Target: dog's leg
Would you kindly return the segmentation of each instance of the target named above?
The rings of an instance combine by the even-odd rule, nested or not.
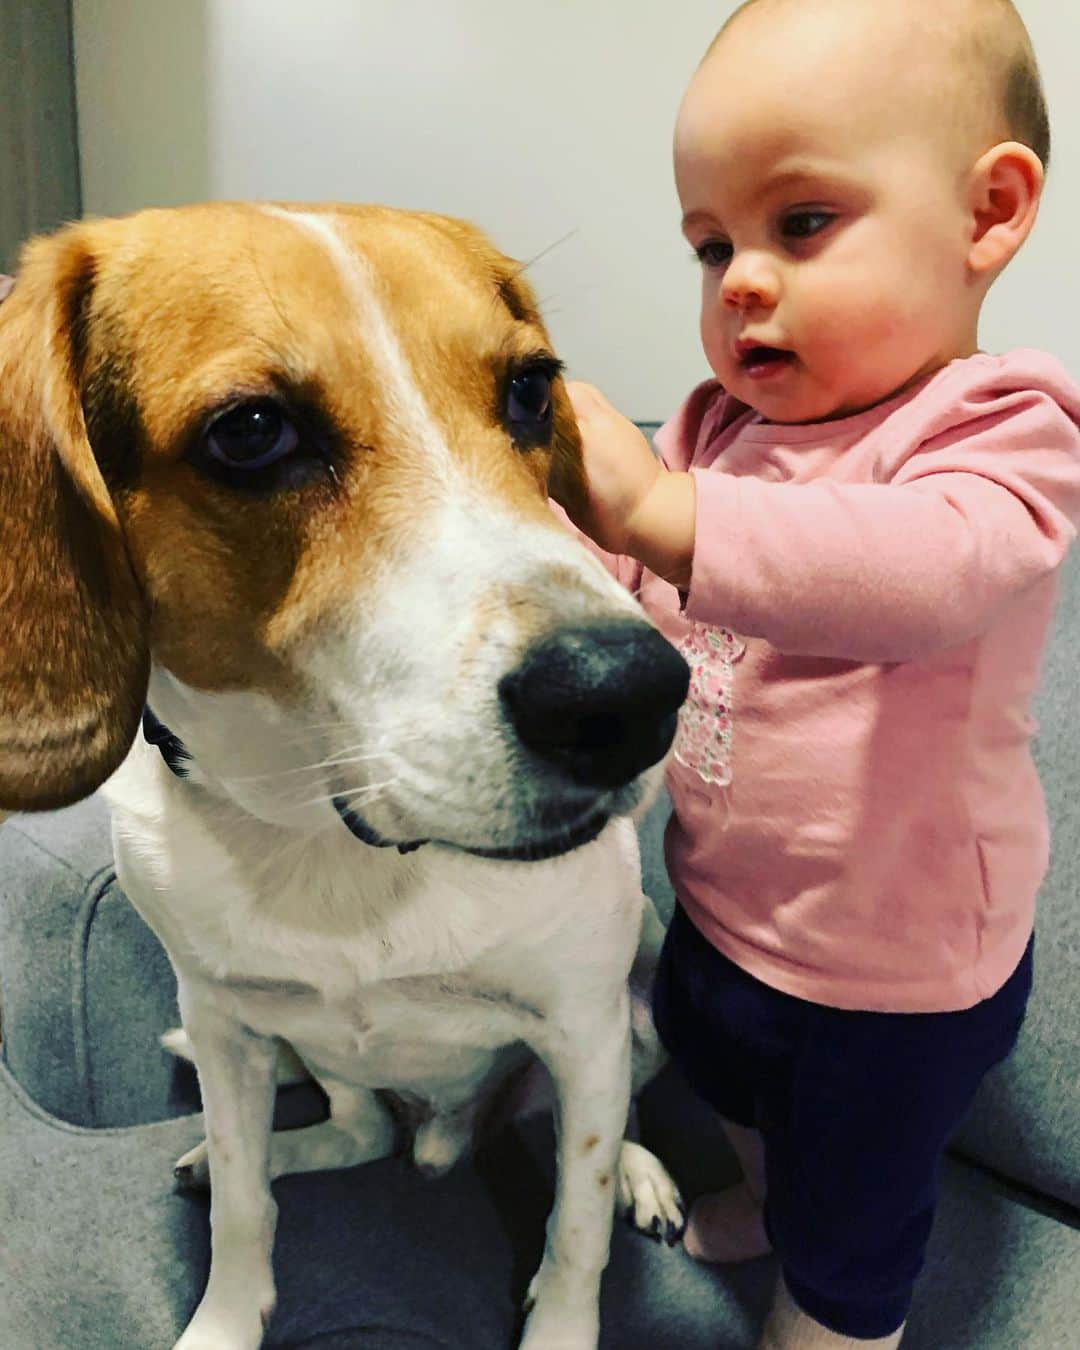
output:
[[[635,1228],[673,1246],[685,1229],[685,1212],[677,1185],[658,1158],[638,1142],[636,1097],[666,1063],[667,1057],[653,1022],[651,1007],[653,986],[666,931],[651,899],[645,895],[642,913],[642,929],[637,951],[629,979],[632,1044],[632,1104],[619,1160],[617,1193],[619,1209]]]
[[[629,1101],[630,1053],[628,992],[622,984],[600,1010],[595,1004],[566,1008],[567,1017],[548,1021],[545,1032],[533,1045],[550,1070],[557,1091],[557,1169],[555,1199],[548,1223],[543,1261],[530,1287],[527,1305],[531,1308],[520,1350],[595,1350],[599,1331],[599,1285],[608,1260],[617,1168]]]
[[[649,990],[642,992],[631,986],[632,1064],[632,1102],[619,1160],[617,1196],[619,1210],[635,1228],[659,1241],[674,1245],[683,1233],[687,1219],[678,1187],[660,1160],[639,1142],[637,1095],[666,1062],[666,1056],[655,1029],[651,1014],[651,984]]]
[[[269,1173],[271,1181],[290,1174],[355,1166],[387,1156],[394,1150],[396,1134],[393,1118],[374,1092],[321,1075],[319,1081],[330,1101],[330,1119],[308,1127],[274,1132],[270,1140]],[[176,1162],[175,1175],[183,1187],[195,1189],[208,1187],[210,1183],[207,1142],[203,1140]]]
[[[469,1149],[473,1143],[475,1121],[480,1105],[478,1099],[474,1098],[458,1106],[438,1111],[417,1130],[413,1147],[413,1160],[420,1173],[429,1178],[439,1177],[449,1171]]]
[[[329,1120],[303,1129],[275,1132],[271,1142],[271,1174],[273,1178],[302,1172],[350,1167],[388,1156],[394,1150],[396,1135],[394,1122],[389,1112],[373,1091],[319,1075],[319,1081],[329,1097],[331,1114]]]
[[[276,1081],[279,1086],[293,1085],[307,1081],[312,1077],[290,1044],[275,1039],[277,1053],[276,1068]],[[181,1027],[174,1027],[162,1034],[159,1039],[162,1047],[177,1058],[194,1065],[194,1055],[187,1032]]]
[[[643,895],[641,934],[630,975],[632,1050],[632,1093],[635,1097],[666,1063],[667,1057],[656,1030],[652,1016],[652,992],[666,931],[651,899]]]
[[[191,1322],[174,1350],[258,1350],[275,1303],[271,1256],[277,1209],[269,1190],[268,1157],[274,1084],[274,1044],[222,1015],[212,1004],[192,1000],[181,981],[180,996],[184,1022],[194,1048],[203,1100],[213,1187],[211,1202],[211,1268],[206,1290]]]

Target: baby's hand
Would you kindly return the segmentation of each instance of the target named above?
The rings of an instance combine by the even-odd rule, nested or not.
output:
[[[587,384],[573,381],[566,386],[579,426],[583,445],[584,496],[561,481],[558,472],[553,473],[550,494],[566,510],[574,524],[608,552],[623,554],[630,551],[634,518],[663,471],[643,433],[611,405],[598,390]]]

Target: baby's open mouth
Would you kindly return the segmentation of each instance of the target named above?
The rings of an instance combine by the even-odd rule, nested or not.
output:
[[[754,345],[742,349],[739,354],[739,363],[742,370],[753,377],[761,377],[776,373],[788,367],[795,359],[793,352],[769,346]]]

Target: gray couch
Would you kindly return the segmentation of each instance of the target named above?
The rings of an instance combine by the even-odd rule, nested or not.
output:
[[[5,1350],[167,1350],[198,1300],[208,1267],[208,1201],[174,1189],[171,1162],[201,1135],[194,1076],[159,1050],[157,1036],[176,1021],[174,986],[167,960],[118,887],[111,866],[107,810],[95,799],[53,815],[13,818],[0,832],[0,1004],[4,1018],[0,1072],[0,1346]],[[1018,1051],[986,1084],[946,1163],[940,1212],[905,1344],[906,1350],[1062,1350],[1080,1345],[1080,925],[1075,900],[1080,879],[1080,736],[1073,671],[1080,665],[1080,554],[1069,574],[1039,710],[1043,726],[1038,751],[1055,827],[1055,862],[1041,899],[1035,995]],[[275,1186],[280,1215],[275,1261],[280,1299],[268,1345],[367,1350],[506,1350],[514,1344],[518,1305],[538,1258],[551,1191],[552,1139],[547,1123],[508,1128],[442,1181],[425,1182],[397,1158],[347,1171],[284,1179]],[[753,1345],[775,1274],[771,1257],[738,1268],[706,1269],[617,1225],[603,1296],[604,1350],[740,1350]],[[669,1068],[641,1103],[643,1131],[690,1195],[733,1179],[736,1170],[711,1118]],[[667,915],[672,903],[659,852],[663,803],[642,826],[647,888]],[[305,1087],[282,1090],[277,1111],[285,1126],[315,1118],[323,1107],[316,1091]]]

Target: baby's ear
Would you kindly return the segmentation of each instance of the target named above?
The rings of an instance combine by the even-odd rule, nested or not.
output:
[[[95,251],[89,226],[74,226],[26,248],[14,289],[0,310],[0,804],[8,810],[43,810],[67,805],[93,792],[120,763],[136,733],[148,683],[149,661],[145,602],[130,564],[116,510],[89,443],[80,395],[83,359],[92,335],[91,302],[102,257]]]
[[[1033,150],[1018,142],[1003,142],[993,147],[978,160],[971,174],[969,197],[973,228],[968,263],[973,275],[991,280],[1007,265],[1028,237],[1037,216],[1045,178],[1043,165]]]

